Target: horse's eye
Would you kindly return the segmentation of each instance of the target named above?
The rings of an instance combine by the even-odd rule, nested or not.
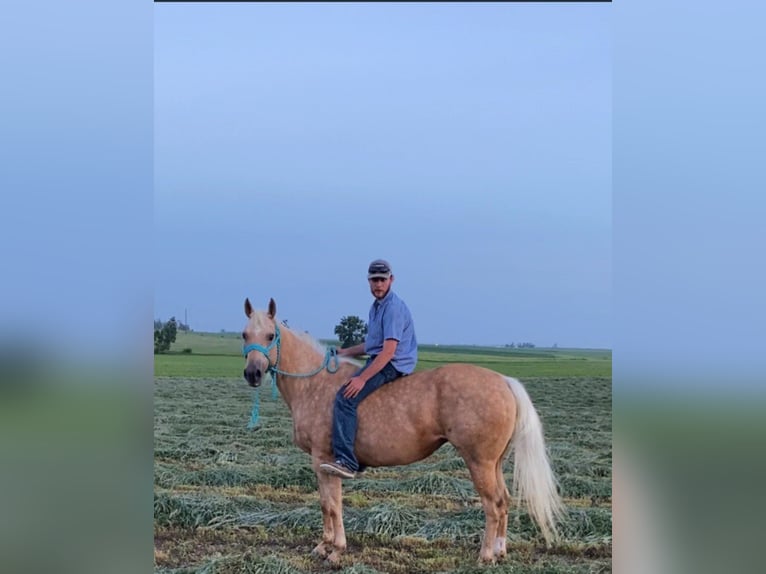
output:
[[[273,341],[274,339],[274,334],[269,334],[267,337],[267,338],[269,341]]]

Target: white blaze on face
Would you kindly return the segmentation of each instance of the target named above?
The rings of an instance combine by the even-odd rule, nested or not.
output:
[[[244,330],[246,337],[244,344],[247,345],[255,344],[267,349],[273,343],[273,336],[271,340],[267,337],[274,334],[274,323],[265,311],[253,311]],[[266,352],[262,350],[253,350],[247,353],[246,359],[248,368],[257,367],[263,374],[268,368],[271,360],[267,355],[271,355],[271,350]]]
[[[272,322],[268,318],[266,313],[261,311],[257,311],[252,314],[246,329],[249,339],[258,340],[264,337],[267,332],[271,332],[273,328]]]

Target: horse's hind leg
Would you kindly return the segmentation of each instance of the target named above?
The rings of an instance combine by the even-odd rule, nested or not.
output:
[[[507,537],[508,514],[510,499],[510,494],[507,488],[503,471],[503,464],[504,456],[498,462],[496,466],[496,473],[497,489],[496,498],[500,503],[499,511],[500,515],[494,546],[494,554],[496,558],[504,558],[507,553],[506,541]]]
[[[496,463],[492,461],[470,461],[468,466],[474,485],[481,499],[485,515],[485,531],[479,557],[479,562],[490,563],[495,563],[495,551],[494,547],[496,540],[500,534],[501,518],[504,501],[497,479]]]

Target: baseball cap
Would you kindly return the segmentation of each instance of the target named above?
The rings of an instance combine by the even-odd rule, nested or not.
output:
[[[369,264],[368,271],[368,279],[376,278],[377,277],[384,278],[388,278],[392,275],[391,268],[390,264],[386,261],[382,259],[376,259]]]

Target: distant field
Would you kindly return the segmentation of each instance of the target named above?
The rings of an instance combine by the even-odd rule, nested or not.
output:
[[[429,369],[451,362],[467,362],[489,368],[510,376],[521,377],[611,377],[611,350],[571,349],[515,349],[491,347],[420,345],[417,370]],[[189,333],[180,332],[169,354],[155,356],[155,376],[179,376],[191,378],[216,378],[239,377],[244,367],[244,362],[241,352],[242,346],[239,334]],[[191,353],[182,353],[183,349],[191,349]]]
[[[421,346],[418,369],[455,361],[479,364],[522,379],[541,416],[553,464],[569,513],[562,540],[548,551],[525,513],[514,509],[509,526],[509,555],[505,563],[480,569],[476,566],[484,515],[464,465],[453,448],[447,444],[428,459],[410,466],[369,470],[364,478],[344,483],[345,520],[349,545],[340,574],[501,574],[610,572],[612,547],[611,352],[607,350],[542,349],[510,349],[487,347]],[[155,571],[162,574],[195,572],[300,574],[332,572],[308,555],[322,533],[316,481],[309,465],[309,457],[292,444],[292,421],[282,399],[273,400],[267,388],[261,394],[261,426],[253,432],[246,429],[254,392],[242,381],[241,339],[235,334],[180,333],[172,354],[155,356]],[[506,477],[510,477],[514,465],[506,463]]]

